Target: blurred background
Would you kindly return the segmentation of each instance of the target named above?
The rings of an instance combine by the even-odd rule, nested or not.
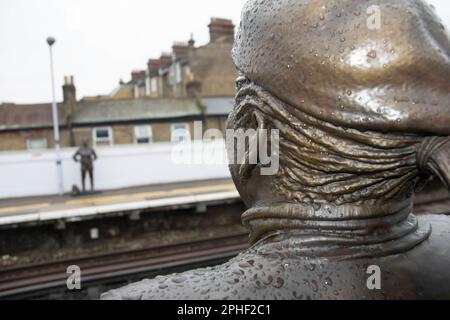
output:
[[[102,291],[142,278],[220,263],[230,258],[248,245],[245,230],[240,223],[240,216],[245,209],[230,177],[224,154],[224,143],[220,136],[233,103],[237,73],[230,55],[244,0],[197,0],[193,2],[177,0],[88,0],[0,0],[0,298],[96,299]],[[416,203],[416,212],[420,214],[431,200],[435,213],[448,209],[448,194],[433,186]],[[450,26],[450,3],[446,0],[430,0],[445,25]],[[189,161],[174,163],[174,151],[182,142]],[[98,159],[92,164],[75,162],[73,157],[78,150],[80,159],[94,157],[93,149]],[[206,129],[213,129],[218,139],[201,141]],[[82,165],[86,170],[86,192],[82,185]],[[83,276],[77,274],[71,266],[79,267]],[[94,183],[92,189],[89,175],[92,171]],[[212,161],[205,165],[205,154]]]

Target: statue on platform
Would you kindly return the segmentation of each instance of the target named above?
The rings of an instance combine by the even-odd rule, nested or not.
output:
[[[236,103],[228,121],[228,129],[279,130],[279,171],[273,175],[261,175],[263,164],[229,164],[237,188],[248,209],[242,216],[243,223],[250,229],[252,247],[223,265],[139,282],[103,294],[102,299],[419,299],[450,298],[450,217],[443,215],[414,216],[411,212],[414,192],[434,176],[450,189],[450,38],[431,6],[420,0],[379,0],[374,7],[361,0],[249,0],[244,9],[240,28],[233,51],[233,61],[241,73],[237,81]]]
[[[89,145],[88,139],[84,138],[82,142],[82,145],[73,156],[73,161],[81,163],[81,167],[82,189],[83,193],[86,192],[85,183],[86,174],[88,174],[90,179],[91,191],[94,191],[94,182],[93,169],[94,171],[93,162],[98,158],[95,150],[91,147]]]

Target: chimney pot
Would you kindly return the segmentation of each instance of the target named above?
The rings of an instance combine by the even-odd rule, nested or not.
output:
[[[232,43],[234,40],[234,34],[235,26],[230,19],[216,18],[211,18],[211,21],[209,25],[210,35],[210,42],[221,42]]]
[[[131,73],[131,78],[132,82],[135,82],[146,77],[145,76],[146,71],[144,70],[136,70]]]
[[[172,55],[169,53],[163,53],[160,58],[161,63],[161,67],[167,67],[171,65],[172,63]]]
[[[194,48],[195,44],[194,36],[192,32],[191,35],[189,42],[188,40],[188,44],[189,48]]]
[[[76,88],[74,84],[74,77],[72,76],[66,76],[64,77],[63,94],[63,103],[66,104],[72,104],[76,103]]]

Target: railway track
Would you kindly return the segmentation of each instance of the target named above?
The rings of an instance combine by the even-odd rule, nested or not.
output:
[[[58,287],[64,288],[68,277],[67,270],[69,266],[75,265],[80,267],[82,284],[98,281],[170,268],[229,258],[236,255],[248,246],[248,234],[236,234],[234,235],[205,239],[189,242],[143,248],[143,249],[128,250],[117,252],[79,257],[71,259],[4,268],[0,270],[0,298],[7,298],[15,295],[45,290]]]

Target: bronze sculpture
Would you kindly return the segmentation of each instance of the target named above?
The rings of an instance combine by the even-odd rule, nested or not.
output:
[[[85,183],[86,174],[88,174],[90,179],[91,191],[95,191],[94,190],[93,162],[98,158],[95,150],[91,147],[89,145],[88,139],[84,138],[82,142],[82,145],[73,156],[73,161],[81,163],[81,168],[82,188],[83,194],[86,190]]]
[[[377,0],[377,8],[381,14],[380,28],[368,28],[367,2],[356,0],[278,0],[249,0],[244,8],[241,25],[233,51],[233,59],[241,74],[237,81],[236,103],[227,123],[230,129],[258,129],[279,130],[280,171],[272,176],[260,175],[263,165],[231,164],[230,170],[242,198],[249,209],[243,215],[243,221],[250,231],[252,247],[224,265],[139,282],[104,294],[103,299],[415,299],[450,298],[450,217],[430,215],[416,217],[411,214],[414,191],[434,175],[450,189],[450,39],[445,29],[429,5],[420,0]],[[380,284],[374,287],[369,284],[370,269],[381,271]]]

